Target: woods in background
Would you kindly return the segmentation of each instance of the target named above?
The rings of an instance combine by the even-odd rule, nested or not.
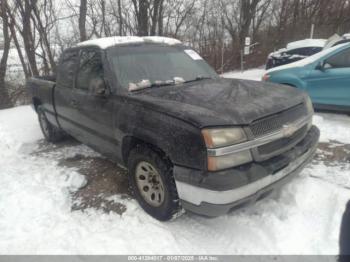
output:
[[[22,68],[24,78],[45,74],[55,73],[58,58],[63,49],[85,40],[108,36],[143,35],[157,35],[178,38],[195,49],[219,72],[239,68],[240,61],[239,56],[244,44],[245,37],[250,36],[253,43],[260,43],[254,49],[252,54],[246,58],[247,67],[254,67],[264,64],[267,54],[275,49],[283,47],[289,42],[309,37],[311,25],[315,25],[315,38],[327,38],[336,33],[341,34],[350,32],[350,0],[344,0],[180,0],[0,0],[0,42],[2,41],[0,56],[0,107],[10,107],[13,101],[13,94],[17,94],[19,90],[10,90],[9,83],[5,84],[10,49],[15,49]]]

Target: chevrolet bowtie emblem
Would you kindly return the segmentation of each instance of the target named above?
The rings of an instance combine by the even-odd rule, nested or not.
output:
[[[293,135],[297,130],[297,126],[293,125],[283,125],[282,130],[284,137],[289,137]]]

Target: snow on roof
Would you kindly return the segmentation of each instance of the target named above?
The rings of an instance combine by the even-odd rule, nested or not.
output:
[[[350,39],[350,33],[346,33],[348,34],[344,34],[343,37],[347,39]]]
[[[276,51],[269,54],[269,57],[273,56],[277,56],[281,55],[281,53],[289,51],[300,48],[311,47],[319,47],[323,48],[326,45],[327,41],[326,39],[303,39],[305,40],[301,40],[293,42],[287,44],[286,48],[282,48]]]
[[[147,37],[143,37],[144,41],[146,42],[159,43],[169,45],[174,45],[181,44],[182,42],[176,39],[172,38],[165,37],[153,36],[149,36]]]
[[[306,47],[324,47],[325,44],[327,40],[325,39],[303,39],[305,40],[301,40],[289,43],[287,46],[287,49],[294,49]]]
[[[303,67],[307,65],[311,64],[333,52],[346,46],[350,47],[350,44],[348,43],[344,43],[324,50],[320,52],[301,60],[288,64],[276,67],[267,71],[267,73],[271,73],[273,72],[292,68]]]
[[[170,45],[174,45],[181,44],[181,41],[172,38],[155,36],[140,37],[134,36],[116,36],[112,37],[109,37],[90,40],[85,41],[77,44],[77,46],[81,47],[82,46],[97,46],[101,48],[101,49],[105,49],[111,46],[119,45],[143,43],[156,43]]]

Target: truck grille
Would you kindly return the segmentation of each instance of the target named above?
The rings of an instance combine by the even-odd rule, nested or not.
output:
[[[295,122],[303,117],[307,116],[307,109],[304,104],[300,104],[290,109],[274,115],[264,118],[258,120],[252,123],[248,129],[249,135],[253,139],[261,137],[277,131],[282,129],[284,125],[286,125]],[[270,158],[287,151],[303,139],[307,132],[307,124],[305,126],[296,131],[292,136],[283,138],[277,140],[264,145],[258,147],[252,150],[253,156],[256,161],[263,161]]]
[[[305,105],[304,104],[300,104],[290,109],[274,115],[258,120],[254,122],[250,125],[250,130],[253,137],[255,138],[269,134],[280,129],[286,124],[294,122],[302,117],[307,115],[307,109]]]
[[[272,153],[278,152],[278,151],[282,149],[284,151],[295,145],[297,143],[302,140],[302,139],[305,135],[307,131],[307,125],[297,131],[290,137],[283,138],[261,146],[257,148],[257,150],[260,156],[264,158],[268,156]]]

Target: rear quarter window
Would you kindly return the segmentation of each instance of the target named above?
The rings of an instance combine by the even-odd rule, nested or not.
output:
[[[74,83],[75,75],[79,56],[78,55],[78,50],[71,50],[63,53],[61,59],[57,74],[57,85],[61,87],[72,88]]]

